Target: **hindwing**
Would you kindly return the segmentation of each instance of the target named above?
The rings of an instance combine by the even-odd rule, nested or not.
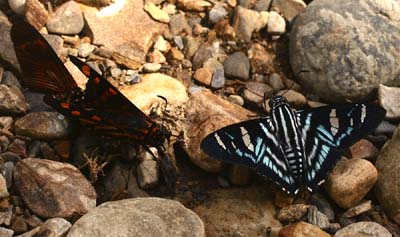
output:
[[[286,160],[282,151],[282,148],[274,134],[274,129],[269,117],[265,117],[258,119],[250,120],[225,127],[210,134],[204,138],[201,144],[201,149],[211,156],[219,160],[231,163],[243,165],[256,170],[260,174],[269,178],[287,191],[293,193],[298,187],[295,179],[291,174]]]
[[[355,104],[345,105],[347,106],[336,107],[328,106],[316,108],[308,110],[296,111],[297,118],[304,144],[307,168],[302,176],[306,186],[312,191],[325,179],[326,175],[333,167],[341,156],[343,149],[348,147],[375,129],[383,119],[385,115],[385,110],[377,105]]]

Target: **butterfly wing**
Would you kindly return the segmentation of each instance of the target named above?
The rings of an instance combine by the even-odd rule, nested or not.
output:
[[[89,78],[86,86],[84,103],[87,111],[92,111],[92,117],[101,120],[111,126],[104,128],[99,127],[98,129],[104,129],[104,132],[109,133],[115,136],[127,136],[140,142],[152,136],[149,134],[156,134],[158,129],[159,129],[155,122],[146,115],[124,96],[120,91],[88,65],[77,58],[70,55],[70,60]],[[115,129],[111,129],[112,125]]]
[[[51,47],[39,32],[25,21],[18,20],[12,25],[11,32],[11,36],[16,54],[23,74],[23,81],[25,86],[40,92],[49,93],[67,93],[77,87],[76,83],[72,77]]]
[[[298,189],[298,185],[295,179],[290,172],[279,142],[275,136],[273,126],[268,117],[258,119],[250,120],[228,126],[210,134],[204,138],[201,144],[201,149],[209,155],[216,159],[231,163],[243,165],[255,169],[260,174],[269,178],[280,186],[286,191],[293,193]]]
[[[305,146],[305,151],[307,168],[304,175],[305,184],[313,191],[318,185],[324,181],[326,174],[330,171],[341,156],[341,150],[350,146],[363,137],[375,129],[384,118],[386,111],[382,108],[376,105],[356,104],[349,105],[335,108],[330,106],[321,107],[309,110],[298,111],[296,113]]]

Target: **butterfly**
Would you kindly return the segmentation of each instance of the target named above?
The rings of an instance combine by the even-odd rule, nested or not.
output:
[[[11,29],[11,36],[16,54],[22,71],[23,81],[24,86],[39,92],[45,93],[44,101],[49,105],[62,114],[68,117],[79,121],[81,124],[105,135],[124,139],[136,144],[147,146],[153,146],[157,148],[161,158],[161,163],[165,163],[167,167],[172,166],[169,158],[164,148],[164,144],[169,135],[165,128],[154,121],[133,104],[115,87],[87,64],[75,57],[70,56],[70,60],[88,77],[85,90],[80,88],[51,47],[39,32],[26,22],[21,20],[16,20]],[[173,174],[169,174],[166,181],[171,184],[175,182]]]
[[[206,153],[216,159],[231,163],[242,165],[255,169],[257,173],[268,178],[280,186],[284,192],[296,195],[304,184],[310,192],[315,191],[324,181],[328,173],[340,158],[343,150],[374,130],[385,117],[386,111],[379,106],[360,103],[341,106],[337,107],[329,106],[303,110],[293,111],[284,96],[273,96],[269,102],[271,109],[270,116],[245,121],[222,128],[206,136],[201,143],[201,149]]]

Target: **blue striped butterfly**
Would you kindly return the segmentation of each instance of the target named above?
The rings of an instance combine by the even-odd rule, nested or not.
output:
[[[307,110],[293,111],[284,97],[280,96],[275,96],[270,99],[271,115],[266,117],[245,121],[222,128],[208,135],[202,140],[201,149],[216,159],[231,163],[243,165],[255,169],[257,173],[267,177],[280,186],[285,192],[296,195],[304,184],[310,192],[315,191],[319,185],[323,183],[326,176],[340,158],[343,149],[348,147],[375,129],[384,118],[386,113],[384,109],[376,105],[369,105],[360,103],[346,105],[339,107],[326,106]]]

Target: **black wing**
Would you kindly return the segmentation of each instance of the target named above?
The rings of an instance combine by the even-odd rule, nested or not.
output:
[[[50,93],[54,94],[61,93],[68,93],[78,86],[71,75],[65,67],[51,47],[39,32],[29,24],[22,20],[18,20],[11,26],[11,38],[13,42],[15,51],[23,74],[23,81],[25,86],[40,92]]]
[[[348,106],[336,107],[327,106],[308,110],[298,111],[296,114],[304,142],[307,168],[303,175],[304,181],[308,188],[312,191],[318,187],[324,180],[327,174],[333,167],[342,154],[341,150],[350,146],[360,139],[373,131],[384,118],[386,111],[382,108],[376,105],[356,104],[346,105]]]
[[[210,134],[204,138],[201,144],[201,149],[216,159],[253,168],[260,174],[269,178],[287,192],[292,193],[296,193],[299,187],[297,182],[290,172],[279,142],[273,132],[274,130],[270,121],[269,117],[266,117],[258,119],[250,120],[225,127]]]

